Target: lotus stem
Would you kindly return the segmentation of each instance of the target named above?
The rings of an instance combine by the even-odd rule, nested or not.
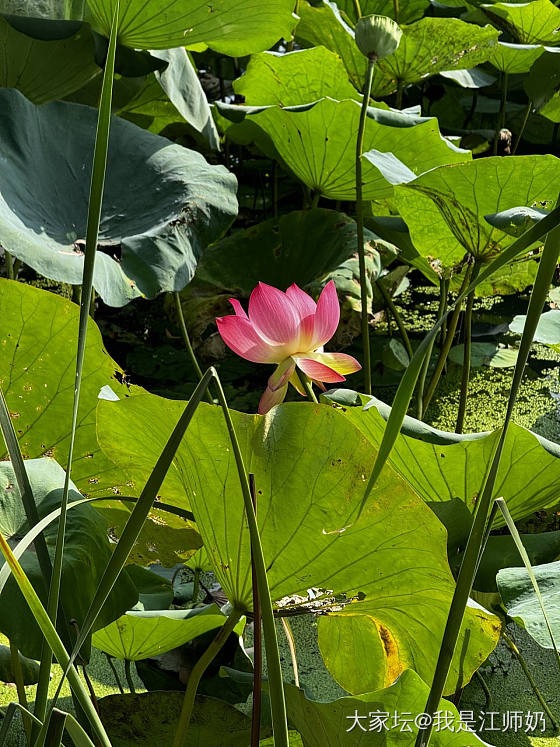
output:
[[[198,687],[203,674],[222,648],[242,616],[242,612],[235,607],[206,650],[193,666],[188,680],[178,725],[174,740],[173,747],[185,747],[188,743],[188,733]]]
[[[357,20],[362,17],[362,13],[360,4],[359,0],[353,0],[354,9],[357,19]]]
[[[449,320],[447,327],[447,333],[433,374],[423,401],[423,412],[426,412],[439,382],[442,373],[450,350],[452,346],[459,318],[462,308],[462,303],[458,303],[455,308]],[[467,267],[459,295],[460,297],[468,286],[470,280],[471,266]]]
[[[317,404],[318,400],[312,388],[312,383],[307,375],[301,373],[300,375],[296,370],[296,375],[297,375],[302,386],[306,393],[309,400]]]
[[[201,568],[195,568],[193,578],[193,586],[192,601],[196,603],[198,599],[198,596],[200,588],[200,582]]]
[[[260,603],[258,590],[257,575],[253,553],[251,550],[252,582],[253,608],[253,622],[254,638],[253,645],[254,655],[253,657],[254,661],[252,714],[251,733],[251,747],[258,747],[260,740],[260,727],[262,704],[262,669],[263,665],[262,644],[262,633]],[[252,501],[256,518],[257,514],[257,498],[254,473],[249,474],[249,483]]]
[[[368,304],[368,294],[364,240],[364,234],[362,168],[363,145],[368,106],[371,93],[375,58],[368,58],[367,64],[366,79],[358,129],[356,145],[356,214],[357,236],[357,247],[359,262],[361,313],[361,324],[364,366],[365,393],[371,395],[372,390],[371,373],[371,355],[369,333]]]
[[[135,695],[136,693],[134,682],[132,677],[131,668],[131,660],[125,658],[124,663],[125,675],[130,693]]]
[[[294,678],[294,684],[298,687],[300,686],[299,679],[299,673],[295,640],[292,629],[288,621],[285,617],[281,617],[281,623],[283,627],[289,647]]]
[[[423,400],[425,383],[431,360],[432,353],[435,341],[435,338],[429,346],[422,368],[417,385],[417,419],[422,421],[423,415]],[[446,311],[447,303],[447,297],[449,282],[447,278],[440,278],[440,286],[439,303],[436,322],[439,322]]]
[[[525,110],[520,130],[516,138],[512,153],[512,156],[516,154],[524,133],[533,105],[532,99],[531,101],[530,99]]]
[[[402,341],[410,359],[412,358],[413,354],[412,346],[403,321],[401,315],[393,301],[390,292],[386,289],[381,280],[377,280],[376,283],[377,287],[382,295],[386,304],[394,318],[398,328]]]
[[[121,695],[124,695],[124,690],[117,672],[116,668],[113,663],[112,658],[109,654],[105,653],[106,658],[110,668],[114,676],[117,686]]]
[[[515,643],[505,630],[502,633],[502,638],[519,663],[535,695],[550,721],[553,727],[554,731],[558,731],[559,727],[558,722],[550,709],[529,669],[526,661]]]
[[[11,667],[15,682],[19,703],[24,710],[29,710],[28,705],[24,682],[23,672],[18,649],[16,645],[10,640],[10,651]],[[22,718],[27,740],[29,744],[31,733],[31,722],[22,709]]]
[[[8,279],[13,280],[15,279],[14,268],[13,258],[10,252],[4,249],[4,259],[6,267],[7,277]]]
[[[474,290],[468,295],[465,312],[464,329],[463,339],[464,349],[462,377],[458,412],[455,431],[457,433],[462,433],[463,431],[467,400],[470,375],[472,340],[472,317],[475,294]],[[475,264],[472,274],[472,280],[474,280],[477,274],[477,267]]]
[[[485,703],[484,710],[487,711],[491,710],[493,705],[492,695],[484,678],[478,669],[475,673],[475,676],[479,684],[485,695]]]
[[[502,93],[499,117],[499,122],[495,136],[493,147],[493,155],[498,155],[498,146],[501,130],[505,128],[508,85],[508,73],[504,71],[502,78]]]
[[[393,0],[394,14],[394,19],[398,24],[399,20],[399,0]]]

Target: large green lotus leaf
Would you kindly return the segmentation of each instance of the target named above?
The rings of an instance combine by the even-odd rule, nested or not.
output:
[[[523,561],[513,538],[509,535],[493,535],[489,537],[484,554],[481,560],[475,581],[474,588],[479,591],[494,593],[498,591],[496,580],[496,575],[504,569],[524,567]],[[550,562],[560,557],[560,531],[554,531],[520,535],[532,566]],[[454,562],[457,572],[464,553],[458,553]]]
[[[545,47],[543,53],[533,65],[528,76],[525,78],[523,83],[525,91],[537,110],[547,109],[547,104],[552,105],[548,107],[548,115],[555,110],[556,106],[554,101],[552,101],[560,88],[560,50],[556,48]]]
[[[560,352],[560,310],[553,309],[542,314],[539,320],[533,339],[554,349],[556,352]],[[509,327],[510,331],[518,335],[522,335],[526,320],[526,315],[516,315]]]
[[[520,568],[506,568],[499,571],[496,580],[501,597],[509,615],[525,628],[538,644],[544,648],[553,648],[541,607],[537,598],[530,578],[525,567]],[[558,561],[532,567],[542,596],[557,648],[560,649],[560,562]]]
[[[67,461],[72,408],[79,308],[65,298],[22,283],[0,279],[0,380],[25,459],[48,455],[63,463]],[[77,431],[76,435],[72,476],[79,489],[87,495],[109,496],[120,495],[137,496],[144,484],[135,485],[99,450],[95,429],[95,410],[100,390],[109,386],[117,396],[124,397],[141,390],[125,385],[123,371],[109,356],[104,348],[99,330],[93,321],[89,320]],[[192,524],[160,510],[154,510],[132,555],[138,563],[161,562],[171,566],[187,558],[200,544],[199,536]],[[129,515],[132,504],[113,504],[103,509],[117,535]],[[0,442],[0,461],[9,456]],[[157,538],[158,552],[154,551],[154,534]]]
[[[408,24],[418,20],[422,17],[430,5],[430,0],[408,0],[398,4],[398,20],[399,24]],[[395,4],[394,0],[360,0],[360,7],[362,15],[376,14],[390,17],[395,19]],[[336,5],[354,24],[357,19],[355,3],[351,0],[337,0]]]
[[[302,45],[308,47],[324,47],[334,52],[342,59],[349,78],[352,83],[359,91],[363,90],[367,62],[355,43],[353,30],[350,26],[342,17],[335,3],[323,2],[316,6],[312,6],[306,1],[299,3],[298,12],[300,20],[295,30],[296,40]],[[378,90],[375,95],[382,95]]]
[[[176,731],[184,699],[184,692],[162,691],[106,696],[98,701],[100,713],[113,747],[154,747],[158,745],[172,744]],[[251,723],[250,718],[228,703],[211,697],[199,695],[196,699],[188,733],[188,747],[216,747],[223,744],[229,747],[245,747],[250,743]]]
[[[108,167],[94,279],[94,286],[106,304],[120,306],[140,294],[152,297],[165,290],[179,290],[192,279],[198,258],[205,247],[220,236],[237,213],[236,178],[222,166],[210,166],[201,155],[161,138],[119,118],[114,118],[111,130]],[[36,108],[16,90],[0,90],[0,144],[4,160],[0,178],[0,243],[13,254],[48,278],[80,285],[83,271],[83,241],[86,229],[89,186],[97,117],[96,109],[69,103],[55,102]]]
[[[67,457],[71,419],[79,308],[67,299],[22,283],[0,279],[0,385],[5,396],[24,457],[33,458],[47,455],[64,464]],[[95,409],[100,389],[108,385],[121,397],[131,392],[123,381],[124,373],[105,351],[98,327],[90,318],[85,354],[84,372],[76,437],[72,477],[79,488],[89,494],[109,495],[120,492],[130,495],[137,494],[120,471],[100,452],[95,435]],[[1,441],[0,459],[7,459],[8,455]]]
[[[116,658],[135,661],[161,655],[190,641],[197,636],[222,626],[227,619],[215,604],[186,610],[130,611],[94,633],[92,643],[97,648]]]
[[[301,287],[305,286],[339,267],[356,253],[356,222],[344,214],[333,210],[317,208],[310,210],[292,212],[282,216],[234,233],[209,247],[197,269],[196,277],[224,289],[240,290],[247,298],[259,280],[283,289],[295,282]],[[365,241],[377,259],[377,274],[381,272],[383,256],[388,261],[396,256],[395,246],[382,240],[366,229],[364,235]]]
[[[522,205],[546,207],[556,200],[560,187],[560,160],[553,156],[530,155],[532,156],[491,157],[435,169],[404,185],[395,187],[395,196],[399,211],[408,225],[414,246],[423,256],[438,259],[447,267],[459,262],[467,252],[483,261],[490,260],[515,239],[487,223],[484,216]]]
[[[499,41],[491,50],[488,60],[492,65],[502,72],[510,74],[519,74],[529,72],[533,64],[543,53],[543,47],[538,44],[517,44]]]
[[[17,676],[13,669],[11,651],[9,646],[0,645],[0,681],[8,683],[16,683]],[[23,681],[25,685],[32,685],[38,683],[39,671],[39,666],[38,662],[23,656],[19,652],[18,655],[23,676]]]
[[[445,503],[451,506],[458,498],[472,513],[499,433],[454,434],[436,430],[417,420],[407,417],[404,428],[397,440],[389,458],[391,465],[423,499],[439,511],[438,503]],[[508,433],[495,486],[495,495],[504,497],[514,519],[521,519],[538,510],[554,507],[558,502],[558,483],[560,479],[560,447],[516,424],[512,424]],[[366,410],[361,407],[347,407],[345,415],[377,448],[382,438],[390,408],[374,397]],[[496,518],[496,526],[503,525],[503,520]]]
[[[364,600],[348,605],[343,611],[320,616],[318,623],[318,644],[326,667],[341,687],[352,694],[356,694],[390,685],[403,670],[409,668],[421,674],[426,681],[431,681],[436,666],[429,659],[437,649],[431,641],[427,651],[422,647],[417,648],[413,637],[416,633],[410,630],[400,637],[393,636],[395,611],[384,613],[386,617],[393,618],[389,624],[381,623],[377,600]],[[451,695],[466,684],[472,675],[472,670],[482,665],[493,647],[488,645],[490,640],[498,641],[500,629],[499,621],[476,603],[469,601],[461,635],[446,682],[444,694]],[[399,614],[406,614],[407,601],[401,599]],[[427,606],[424,611],[425,621],[430,620],[430,613]],[[364,661],[369,662],[364,671]]]
[[[544,43],[554,45],[560,43],[558,36],[558,29],[560,25],[560,9],[550,0],[533,0],[532,2],[516,3],[508,3],[500,2],[492,4],[482,4],[481,7],[487,16],[495,23],[503,28],[518,42],[524,44],[537,44]]]
[[[37,105],[62,98],[79,89],[100,73],[100,68],[94,63],[94,44],[90,31],[78,23],[68,24],[63,37],[49,41],[33,38],[14,28],[4,16],[0,15],[0,57],[2,61],[0,68],[0,88],[16,88]],[[59,28],[59,22],[46,22],[55,25]]]
[[[342,533],[328,531],[349,525],[360,502],[376,451],[343,414],[331,407],[297,402],[276,407],[265,417],[231,412],[246,466],[255,475],[259,524],[272,598],[277,599],[316,587],[352,596],[361,593],[369,606],[365,609],[396,645],[391,652],[391,672],[413,665],[426,679],[431,679],[454,585],[446,560],[446,531],[441,523],[390,466],[385,469],[361,518]],[[234,457],[221,411],[216,407],[202,404],[193,419],[177,453],[174,465],[162,487],[162,495],[181,506],[190,503],[216,576],[229,600],[249,610],[252,604],[249,540]],[[101,401],[98,408],[98,430],[101,446],[122,467],[145,479],[185,404],[147,394],[115,402]],[[484,613],[468,611],[465,626],[470,643],[462,664],[466,680],[495,645],[497,633],[495,618]]]
[[[424,713],[429,688],[415,672],[409,669],[402,673],[396,682],[389,687],[358,695],[345,697],[329,702],[320,702],[309,699],[302,690],[290,684],[284,684],[289,721],[302,734],[304,747],[410,747],[418,730],[414,720],[418,714]],[[436,747],[490,747],[461,722],[459,713],[453,703],[442,699],[438,709],[441,714],[449,713],[449,725],[454,728],[435,728],[430,743]],[[366,667],[362,656],[352,663],[363,671]]]
[[[244,97],[246,105],[274,104],[281,106],[295,106],[312,102],[327,96],[339,100],[350,98],[358,98],[359,94],[350,82],[344,66],[337,54],[320,46],[309,49],[300,50],[284,54],[273,52],[264,52],[252,56],[243,76],[233,82],[234,92]]]
[[[290,111],[277,107],[270,107],[247,117],[269,136],[282,160],[305,185],[332,200],[355,200],[355,139],[348,134],[357,132],[361,104],[352,100],[339,102],[327,98],[302,111]],[[364,153],[372,149],[393,154],[417,175],[440,165],[466,161],[471,157],[469,152],[458,150],[441,136],[436,119],[428,118],[421,120],[402,114],[369,107],[364,138]],[[393,194],[393,187],[376,167],[364,158],[363,163],[363,200],[388,198]]]
[[[82,505],[69,511],[66,525],[61,594],[61,603],[64,615],[59,617],[59,631],[66,643],[70,644],[67,625],[72,618],[81,626],[112,551],[104,519],[91,505]],[[29,608],[14,579],[10,577],[0,596],[0,629],[24,655],[36,659],[40,658],[43,639],[41,631],[30,612]],[[27,460],[26,465],[40,519],[61,505],[65,472],[52,458]],[[15,541],[22,538],[28,528],[16,479],[10,462],[0,462],[0,530],[4,536]],[[138,591],[125,571],[115,584],[96,621],[96,627],[103,627],[120,616],[138,601]],[[44,582],[34,549],[24,553],[20,561],[24,570],[42,601],[46,604],[49,586]],[[48,526],[44,533],[48,549],[53,559],[59,522],[55,521]],[[70,501],[82,499],[81,494],[71,484]],[[84,658],[88,657],[89,641],[81,651]]]
[[[384,95],[393,91],[400,85],[407,85],[424,79],[429,76],[445,71],[470,68],[487,61],[497,41],[500,32],[491,26],[479,27],[454,18],[425,18],[404,28],[399,46],[395,52],[377,63],[374,70],[373,95]]]
[[[266,4],[258,0],[216,0],[211,5],[201,4],[195,0],[183,0],[179,3],[172,0],[122,0],[120,5],[119,24],[119,43],[135,49],[167,49],[173,47],[203,48],[209,46],[215,50],[231,56],[242,56],[267,49],[283,38],[290,39],[298,18],[293,13],[294,5],[292,0],[267,0]],[[114,0],[87,0],[93,28],[109,38],[114,5]]]

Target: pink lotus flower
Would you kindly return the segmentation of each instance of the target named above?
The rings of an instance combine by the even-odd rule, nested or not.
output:
[[[331,280],[323,289],[317,303],[294,283],[285,293],[262,282],[251,292],[247,315],[237,299],[229,299],[236,314],[216,319],[220,335],[228,347],[241,357],[257,363],[275,363],[276,368],[260,401],[258,412],[264,414],[284,400],[290,382],[299,393],[305,396],[306,392],[296,371],[296,365],[306,378],[315,383],[324,391],[323,383],[337,383],[345,381],[345,375],[356,372],[362,367],[354,358],[347,354],[323,352],[323,345],[331,339],[337,328],[340,316],[340,308],[334,282]]]

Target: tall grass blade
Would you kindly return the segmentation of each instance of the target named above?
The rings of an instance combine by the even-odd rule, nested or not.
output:
[[[119,10],[119,0],[116,0],[107,56],[103,78],[93,159],[89,199],[79,324],[73,405],[69,447],[58,532],[47,606],[49,616],[56,626],[63,562],[66,525],[66,513],[77,424],[88,321],[92,294],[94,269],[104,188],[109,138],[113,83],[115,63]],[[48,696],[48,688],[52,659],[51,652],[44,647],[41,659],[40,674],[36,697],[35,712],[39,719],[44,721]]]
[[[543,598],[527,552],[524,546],[517,528],[504,499],[501,497],[494,500],[502,514],[517,548],[529,576],[543,615],[547,629],[556,657],[560,669],[560,654],[546,610]]]
[[[111,747],[111,744],[97,713],[91,701],[87,690],[74,667],[70,663],[70,657],[49,616],[33,587],[18,561],[14,556],[12,551],[4,536],[0,533],[0,550],[7,562],[25,600],[50,649],[63,669],[68,667],[67,675],[70,685],[87,717],[98,740],[102,747]],[[35,724],[41,720],[33,719]]]

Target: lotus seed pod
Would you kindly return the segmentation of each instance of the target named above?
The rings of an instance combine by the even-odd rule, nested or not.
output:
[[[358,47],[363,54],[367,57],[377,59],[382,59],[390,55],[398,48],[402,34],[402,31],[396,22],[389,17],[378,15],[370,15],[359,18],[355,28],[355,40]]]

